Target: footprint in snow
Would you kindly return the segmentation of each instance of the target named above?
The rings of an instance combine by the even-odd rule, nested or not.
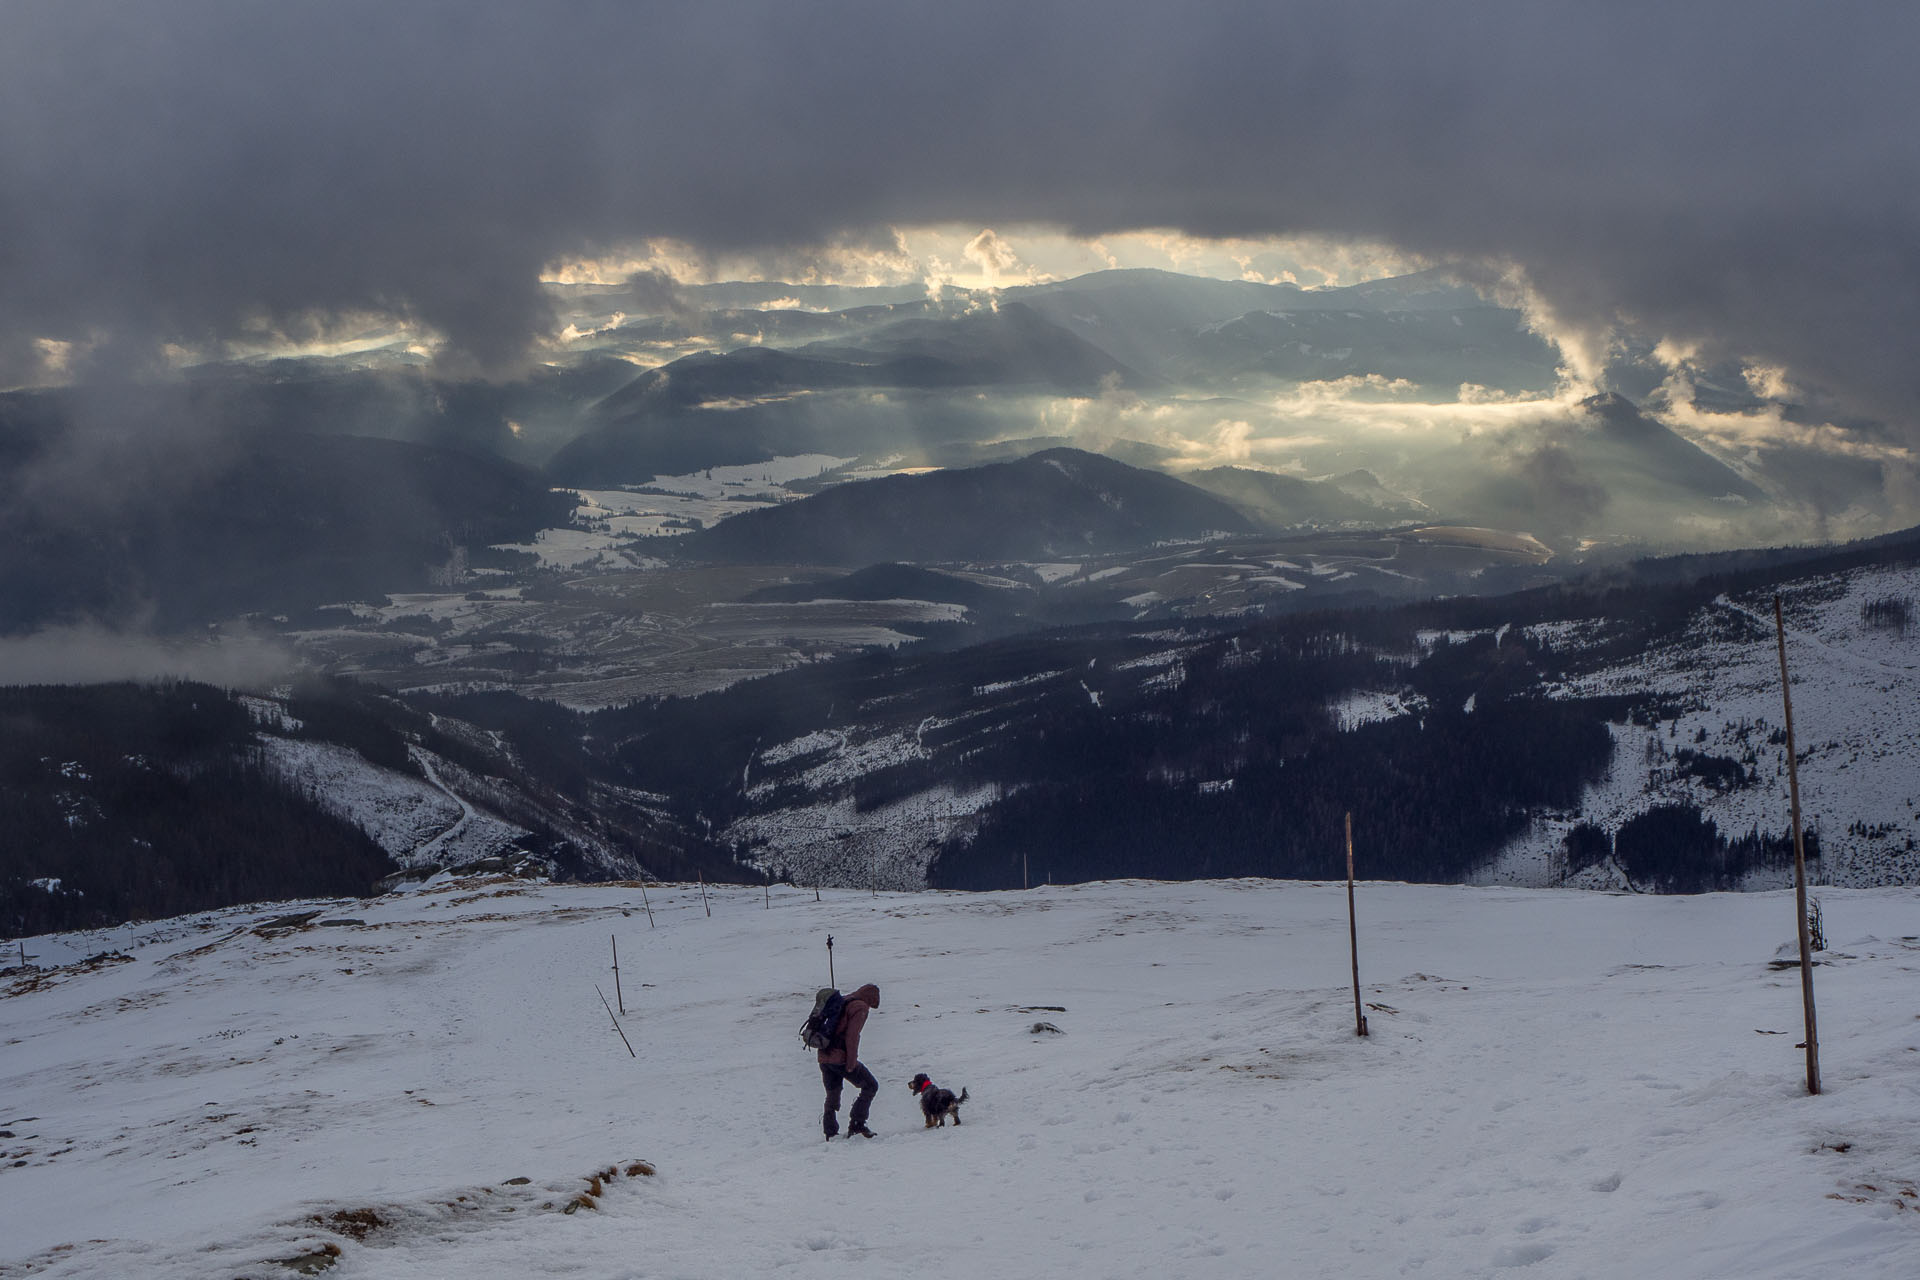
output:
[[[1513,1268],[1530,1266],[1554,1255],[1555,1247],[1541,1242],[1528,1242],[1503,1248],[1495,1252],[1491,1264],[1498,1268]]]

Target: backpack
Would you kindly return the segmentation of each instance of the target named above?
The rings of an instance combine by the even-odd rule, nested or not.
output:
[[[847,998],[837,990],[829,987],[817,990],[813,1009],[801,1028],[800,1039],[806,1048],[816,1050],[825,1049],[834,1042]]]

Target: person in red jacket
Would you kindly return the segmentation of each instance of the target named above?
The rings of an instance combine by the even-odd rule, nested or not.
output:
[[[867,1124],[869,1109],[878,1087],[876,1077],[858,1060],[860,1037],[870,1011],[879,1009],[879,988],[873,984],[866,984],[851,992],[843,1009],[832,1042],[816,1052],[826,1091],[823,1129],[828,1141],[839,1133],[839,1112],[843,1082],[851,1081],[859,1090],[849,1114],[848,1135],[875,1136]]]

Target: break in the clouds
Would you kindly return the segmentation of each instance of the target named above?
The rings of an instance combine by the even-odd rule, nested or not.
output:
[[[181,347],[320,336],[383,314],[438,334],[447,361],[508,368],[557,325],[538,281],[557,262],[598,258],[657,237],[709,254],[891,244],[892,227],[1050,225],[1087,240],[1152,227],[1203,241],[1297,235],[1376,245],[1524,284],[1541,314],[1597,361],[1620,330],[1769,370],[1846,411],[1912,427],[1920,324],[1920,94],[1908,63],[1920,26],[1912,6],[1473,4],[795,4],[171,3],[19,0],[0,13],[0,382]],[[974,264],[1012,275],[1024,264],[1004,240],[975,245]]]

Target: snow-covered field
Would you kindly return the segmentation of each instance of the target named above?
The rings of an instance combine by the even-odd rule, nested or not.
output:
[[[129,958],[0,979],[0,1276],[269,1278],[295,1259],[349,1277],[1120,1276],[1901,1278],[1920,1273],[1920,890],[1833,890],[1824,895],[1832,951],[1817,971],[1826,1093],[1803,1092],[1798,975],[1766,964],[1793,932],[1790,894],[1662,898],[1496,888],[1361,885],[1361,958],[1372,1036],[1353,1036],[1343,886],[1277,882],[1117,883],[980,895],[720,890],[708,917],[697,888],[653,887],[651,927],[637,886],[562,887],[470,880],[376,901],[327,903],[319,926],[265,937],[250,928],[289,904],[26,943],[42,966],[113,950]],[[871,1141],[820,1142],[818,1074],[793,1034],[826,970],[829,932],[840,986],[881,985],[862,1055],[882,1080]],[[905,1085],[915,1070],[972,1093],[962,1128],[924,1132]],[[618,936],[630,1058],[594,988],[614,999],[609,943]]]

